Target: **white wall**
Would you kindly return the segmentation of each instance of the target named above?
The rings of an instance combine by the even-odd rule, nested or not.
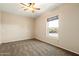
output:
[[[59,33],[60,37],[59,35],[59,40],[60,46],[69,50],[75,52],[79,54],[79,25],[78,27],[79,23],[79,4],[67,4],[69,5],[65,5],[61,7],[60,12],[60,26]]]
[[[33,31],[34,23],[33,19],[27,17],[21,16],[16,15],[4,12],[2,12],[2,20],[1,18],[2,22],[2,30],[3,28],[2,35],[2,43],[10,42],[15,41],[28,39],[32,39],[33,37],[34,31],[33,33],[34,29]]]
[[[1,42],[1,36],[2,38],[1,34],[2,30],[1,32],[1,11],[0,14],[0,44]]]
[[[78,54],[79,54],[79,25],[78,27],[79,23],[79,4],[65,4],[61,6],[52,11],[45,13],[35,20],[35,26],[36,24],[35,29],[35,38],[36,38],[42,41],[55,45],[63,48],[69,50]],[[48,30],[47,25],[47,18],[54,16],[57,16],[55,15],[59,15],[59,38],[57,39],[50,37],[47,36],[47,28]]]

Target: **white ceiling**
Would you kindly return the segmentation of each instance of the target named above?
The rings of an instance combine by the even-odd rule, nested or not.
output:
[[[16,14],[30,17],[35,18],[39,16],[43,13],[47,11],[53,10],[55,8],[60,5],[63,5],[59,3],[36,3],[36,6],[40,8],[40,10],[36,10],[35,13],[32,13],[30,10],[24,11],[21,7],[19,3],[0,3],[0,10],[3,11]]]

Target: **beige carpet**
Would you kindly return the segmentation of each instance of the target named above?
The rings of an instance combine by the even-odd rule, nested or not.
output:
[[[70,56],[74,54],[69,53],[58,48],[46,43],[42,42],[38,40],[32,39],[28,40],[26,40],[14,42],[1,44],[0,47],[0,55],[5,56]]]

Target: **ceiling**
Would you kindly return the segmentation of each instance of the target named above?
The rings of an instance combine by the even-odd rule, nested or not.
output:
[[[25,16],[35,18],[39,16],[45,12],[52,10],[57,7],[61,5],[60,3],[36,3],[36,6],[40,8],[40,10],[36,10],[35,13],[33,13],[29,10],[25,11],[22,9],[20,4],[18,3],[0,3],[0,11],[3,11],[16,14]]]

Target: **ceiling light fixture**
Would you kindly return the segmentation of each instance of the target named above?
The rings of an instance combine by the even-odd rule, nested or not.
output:
[[[35,3],[20,3],[20,5],[24,6],[22,8],[25,10],[23,11],[30,10],[31,10],[33,14],[36,10],[40,10],[40,8],[35,7]]]

